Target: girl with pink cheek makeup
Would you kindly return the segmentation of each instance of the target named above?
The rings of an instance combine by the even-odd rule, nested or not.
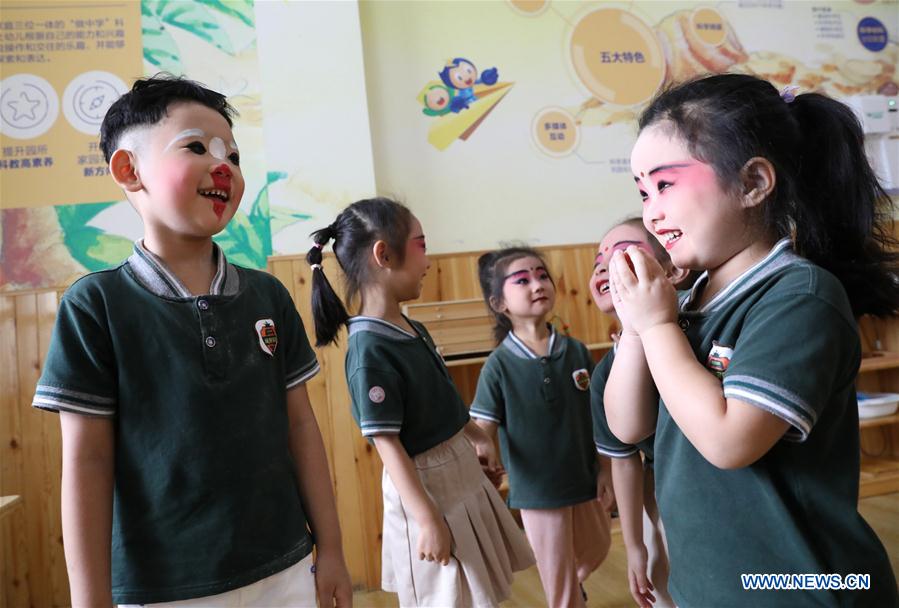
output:
[[[614,253],[609,268],[610,292],[623,329],[603,397],[610,430],[623,442],[634,444],[654,434],[656,494],[670,553],[669,593],[680,606],[898,605],[896,581],[883,545],[857,511],[860,454],[855,380],[862,352],[855,318],[862,314],[893,315],[899,308],[899,256],[888,230],[894,209],[866,159],[860,125],[849,108],[820,94],[780,94],[770,83],[749,75],[724,74],[691,81],[664,92],[649,105],[639,120],[640,134],[630,157],[634,179],[643,201],[643,222],[680,268],[705,269],[689,293],[678,296],[660,263],[635,245]],[[746,574],[832,574],[841,580],[826,589],[811,585],[789,591],[748,591]],[[850,573],[865,573],[869,585],[840,584]]]
[[[509,481],[508,505],[519,509],[524,528],[535,554],[539,576],[550,608],[584,608],[586,598],[581,583],[602,564],[610,546],[610,516],[613,495],[597,493],[598,477],[602,468],[608,477],[609,459],[596,454],[592,447],[589,379],[594,363],[586,345],[558,331],[547,321],[557,298],[555,284],[540,253],[528,247],[511,247],[483,254],[478,261],[479,279],[485,303],[494,320],[494,335],[497,345],[480,371],[476,393],[470,409],[471,416],[492,439],[498,434]]]
[[[506,505],[482,469],[479,456],[490,465],[498,461],[493,443],[472,420],[426,327],[402,314],[400,303],[418,298],[429,266],[422,225],[406,207],[385,197],[357,201],[343,210],[332,224],[313,233],[314,245],[306,256],[313,269],[312,303],[318,347],[335,342],[340,328],[346,325],[349,333],[345,368],[353,416],[364,437],[373,443],[383,463],[382,588],[398,594],[400,606],[496,606],[509,596],[513,573],[534,565],[534,555]],[[335,256],[344,273],[347,304],[359,297],[359,314],[351,318],[322,270],[322,248],[333,239]]]
[[[622,442],[609,431],[604,404],[604,390],[615,355],[616,345],[598,364],[592,375],[590,388],[594,443],[597,453],[611,459],[611,478],[599,482],[613,485],[623,537],[627,553],[628,586],[635,601],[642,608],[667,608],[675,606],[667,591],[669,565],[663,525],[660,519],[655,499],[653,469],[653,435],[633,445]],[[645,229],[641,218],[632,218],[619,223],[607,232],[598,246],[594,269],[589,281],[591,294],[599,310],[615,317],[615,310],[609,284],[608,264],[615,252],[634,246],[654,257],[664,269],[671,282],[681,289],[689,288],[697,274],[674,267],[664,247]],[[619,337],[617,332],[611,336],[616,343]]]

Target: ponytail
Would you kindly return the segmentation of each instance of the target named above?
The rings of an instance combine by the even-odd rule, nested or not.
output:
[[[348,324],[349,316],[347,309],[332,287],[322,269],[322,248],[334,239],[333,251],[344,275],[346,287],[346,302],[350,307],[364,285],[370,282],[369,260],[372,246],[377,240],[384,240],[400,264],[404,261],[405,245],[411,229],[413,217],[408,208],[393,200],[381,196],[354,202],[345,208],[331,225],[312,233],[314,244],[305,258],[312,268],[312,307],[316,336],[316,346],[320,347],[336,342],[340,327]]]
[[[790,107],[799,125],[802,142],[792,213],[796,251],[834,274],[846,289],[855,315],[870,314],[877,316],[895,315],[899,306],[899,251],[891,230],[893,203],[879,182],[866,156],[862,129],[852,110],[843,104],[823,95],[810,93],[797,96]]]
[[[478,270],[479,280],[486,306],[494,321],[494,325],[492,329],[494,339],[497,345],[501,343],[512,329],[511,320],[504,314],[496,311],[493,304],[493,300],[502,300],[502,282],[497,280],[497,263],[501,257],[498,251],[484,253],[478,259]]]
[[[314,244],[307,254],[306,259],[312,269],[311,303],[315,329],[317,348],[336,342],[340,327],[346,325],[349,319],[346,309],[327,278],[322,267],[322,249],[331,240],[337,237],[336,223],[312,233]]]

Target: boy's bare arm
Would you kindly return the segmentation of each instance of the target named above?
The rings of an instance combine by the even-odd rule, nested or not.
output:
[[[314,416],[306,388],[304,384],[290,390],[287,394],[290,450],[297,467],[300,496],[316,543],[316,589],[320,606],[352,606],[352,585],[344,560],[340,528],[327,459],[320,431]]]
[[[111,536],[114,478],[114,422],[110,419],[60,412],[63,445],[62,514],[64,546],[73,607],[112,607],[111,582]]]

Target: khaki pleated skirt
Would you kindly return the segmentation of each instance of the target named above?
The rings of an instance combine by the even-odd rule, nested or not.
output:
[[[473,449],[462,432],[412,459],[426,491],[444,515],[453,539],[450,563],[446,565],[420,560],[416,551],[419,529],[413,517],[405,509],[395,487],[385,469],[382,481],[384,505],[382,556],[382,586],[384,590],[397,593],[401,607],[471,607],[496,606],[509,596],[513,573],[530,567],[535,561],[530,545],[496,490],[483,473]]]

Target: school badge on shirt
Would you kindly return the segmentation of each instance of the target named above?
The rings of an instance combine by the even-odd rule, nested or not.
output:
[[[706,367],[720,379],[722,378],[729,365],[731,359],[733,355],[733,348],[719,344],[717,341],[713,341],[711,349],[707,358]]]
[[[278,339],[274,323],[271,319],[260,319],[255,323],[255,328],[259,341],[260,347],[265,354],[273,357],[278,344]]]
[[[590,377],[589,373],[586,369],[582,368],[577,370],[572,373],[572,377],[577,388],[582,391],[586,391],[589,389],[590,381]]]

